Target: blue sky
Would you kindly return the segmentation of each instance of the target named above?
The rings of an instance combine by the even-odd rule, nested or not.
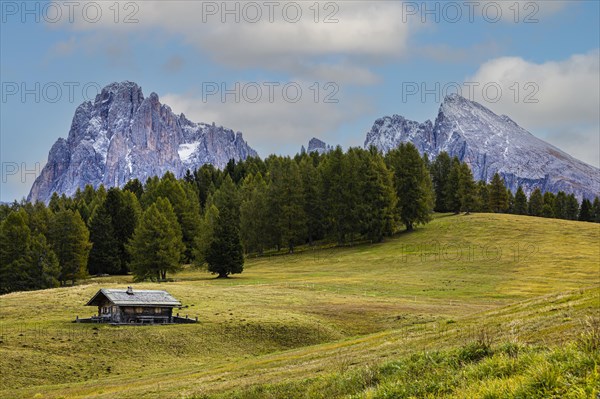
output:
[[[183,112],[193,121],[212,122],[243,132],[245,138],[263,157],[271,153],[294,154],[314,136],[345,147],[361,145],[375,118],[395,113],[417,121],[434,120],[444,91],[463,84],[463,94],[485,105],[498,114],[506,114],[532,133],[590,164],[599,166],[600,93],[599,68],[600,7],[597,1],[533,1],[417,2],[382,1],[292,2],[228,2],[225,10],[222,2],[174,1],[39,2],[1,1],[0,68],[2,87],[0,118],[2,177],[0,200],[9,201],[26,196],[35,177],[35,170],[45,164],[49,149],[58,138],[67,136],[76,105],[95,95],[98,88],[115,81],[131,80],[141,85],[146,96],[155,91],[176,113]],[[210,95],[207,89],[221,86],[238,91],[241,101],[235,102],[233,96]],[[303,94],[296,103],[287,100],[281,88],[299,87]],[[485,95],[483,87],[502,90],[502,95]],[[270,102],[267,82],[276,85]],[[473,92],[465,91],[464,82],[472,82]],[[256,100],[255,87],[260,86],[263,95]],[[325,102],[328,93],[335,103]],[[431,91],[423,97],[422,88]]]

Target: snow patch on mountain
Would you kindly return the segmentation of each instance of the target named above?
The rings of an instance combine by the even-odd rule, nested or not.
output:
[[[178,151],[179,156],[182,162],[185,162],[189,160],[196,150],[200,142],[196,141],[194,142],[180,145]]]

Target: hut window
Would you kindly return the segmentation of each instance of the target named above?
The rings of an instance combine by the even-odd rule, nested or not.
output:
[[[141,307],[136,307],[135,310],[135,312],[139,314],[139,313],[143,313],[143,308]]]
[[[155,308],[155,313],[158,314],[160,314],[162,312],[162,308],[158,307]]]

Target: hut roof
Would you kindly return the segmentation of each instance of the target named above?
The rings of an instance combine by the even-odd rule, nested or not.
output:
[[[127,289],[100,289],[88,302],[85,306],[96,306],[100,304],[103,298],[105,298],[116,305],[123,306],[170,306],[172,307],[181,306],[181,303],[167,292],[162,290],[134,290],[130,287]]]

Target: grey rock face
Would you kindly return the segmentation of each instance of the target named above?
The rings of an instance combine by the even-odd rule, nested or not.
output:
[[[365,148],[372,146],[376,147],[381,151],[385,153],[392,149],[397,147],[401,142],[411,142],[418,148],[421,153],[430,153],[434,150],[433,126],[430,120],[420,123],[408,120],[398,115],[394,115],[391,117],[387,116],[376,120],[371,130],[367,135],[365,143]]]
[[[600,193],[600,170],[574,158],[557,148],[537,138],[506,116],[498,116],[486,107],[457,95],[451,95],[446,97],[441,105],[434,125],[429,121],[422,124],[407,120],[400,116],[386,117],[377,120],[367,136],[365,147],[373,145],[384,152],[396,147],[402,142],[412,142],[423,153],[427,153],[432,160],[442,151],[446,151],[451,157],[455,156],[471,165],[475,179],[490,181],[496,171],[504,178],[507,185],[514,193],[520,184],[528,195],[535,188],[539,188],[543,191],[573,193],[580,199],[584,197],[592,199]]]
[[[149,177],[160,176],[169,171],[180,177],[189,169],[193,170],[208,162],[222,169],[231,158],[237,161],[258,155],[243,139],[242,134],[219,126],[191,122],[183,115],[175,115],[169,107],[160,103],[158,96],[154,93],[145,98],[140,87],[133,82],[112,83],[102,90],[93,103],[89,101],[82,104],[76,110],[67,140],[60,138],[53,146],[49,154],[48,162],[34,183],[28,197],[30,201],[48,201],[53,192],[70,196],[88,183],[97,188],[101,183],[107,187],[122,186],[135,177],[144,182]]]
[[[314,137],[309,141],[308,146],[308,148],[307,152],[309,153],[314,152],[318,152],[319,154],[323,154],[328,152],[332,150],[334,148],[331,146],[326,144],[326,143],[319,139]]]

